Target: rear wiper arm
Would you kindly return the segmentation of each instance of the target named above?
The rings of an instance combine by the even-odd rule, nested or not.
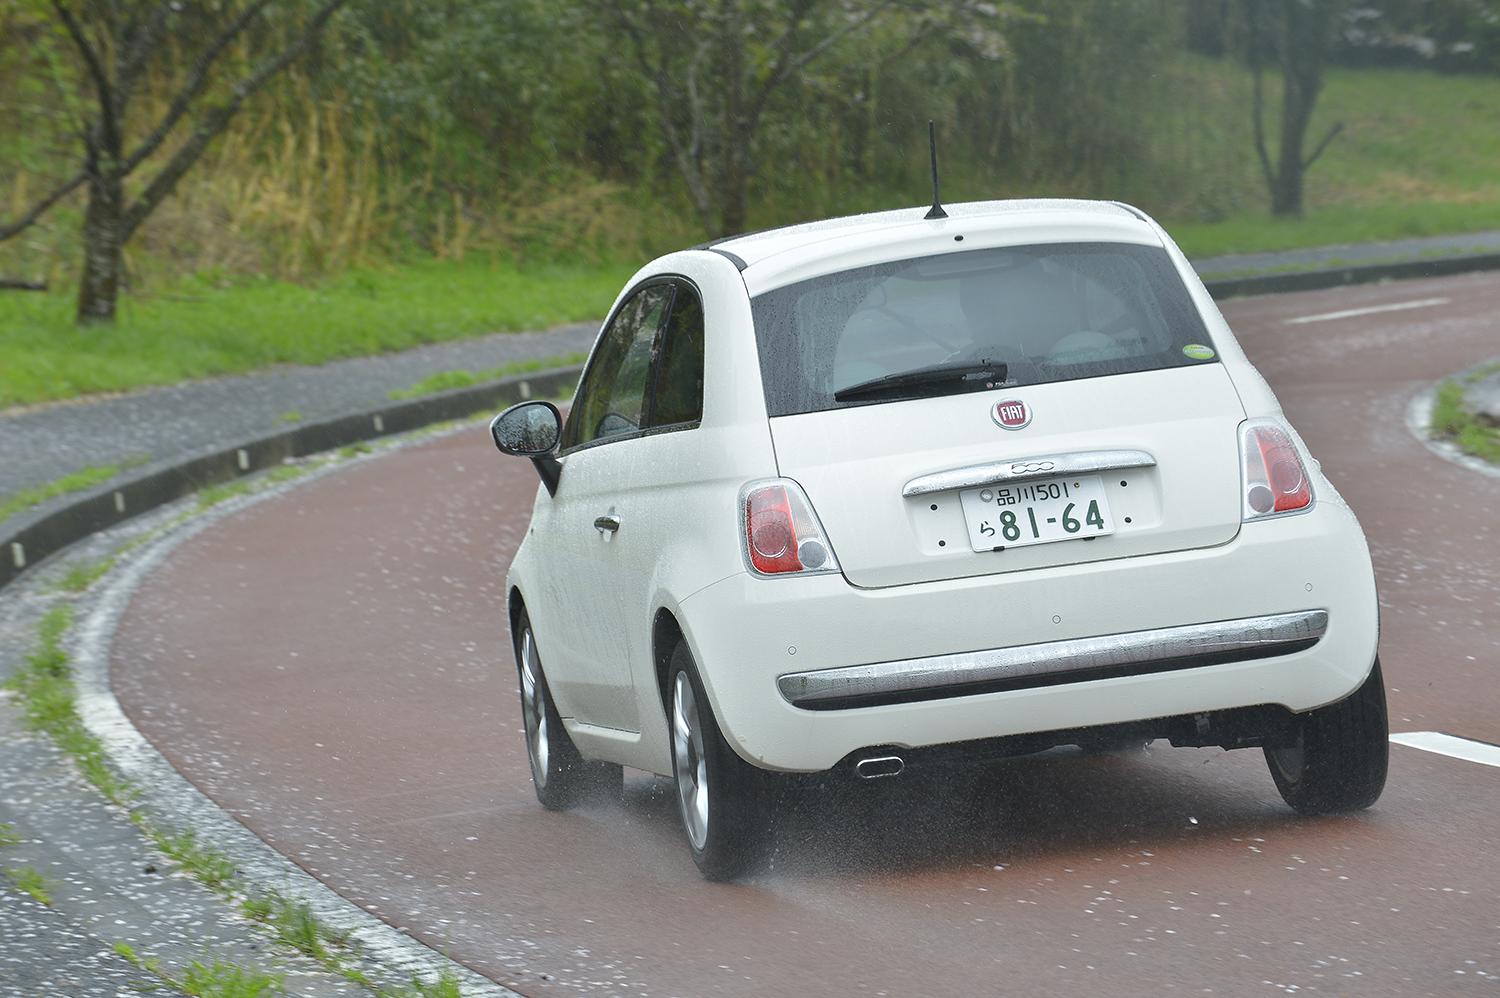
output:
[[[995,387],[1007,377],[1008,367],[1006,363],[981,360],[931,366],[884,376],[838,389],[833,395],[836,402],[886,394],[897,396],[910,396],[915,389],[942,387],[957,384],[967,391],[976,391]]]

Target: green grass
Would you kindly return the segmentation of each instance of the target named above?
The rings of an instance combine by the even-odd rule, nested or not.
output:
[[[159,960],[142,958],[128,942],[118,941],[113,946],[114,953],[140,970],[150,973],[187,995],[197,998],[261,998],[284,993],[285,982],[282,975],[270,974],[215,959],[210,965],[194,960],[184,970],[181,978],[175,978],[163,969]]]
[[[1248,215],[1214,223],[1163,223],[1189,258],[1200,259],[1227,254],[1296,249],[1375,242],[1500,228],[1500,194],[1495,202],[1476,204],[1433,202],[1316,206],[1302,219],[1279,219],[1266,215]]]
[[[1145,139],[1157,152],[1159,178],[1127,176],[1121,196],[1133,197],[1162,221],[1190,257],[1377,241],[1500,228],[1500,90],[1500,76],[1478,74],[1456,75],[1417,70],[1330,68],[1308,132],[1310,147],[1336,122],[1345,128],[1306,175],[1306,218],[1299,220],[1272,219],[1253,144],[1248,72],[1231,61],[1188,58],[1166,69],[1173,98],[1141,113]],[[1279,86],[1274,76],[1268,77],[1268,109],[1279,108]],[[1273,109],[1267,118],[1274,157],[1276,123]]]
[[[46,878],[32,867],[17,867],[5,871],[7,877],[17,889],[44,905],[52,905],[52,900],[50,885]]]
[[[283,992],[284,978],[280,975],[268,974],[215,959],[210,966],[194,960],[185,970],[181,979],[173,982],[185,993],[196,998],[263,998]]]
[[[86,591],[95,582],[113,568],[117,562],[117,555],[110,555],[95,561],[73,565],[56,585],[56,590],[75,594]]]
[[[110,480],[124,471],[145,463],[145,457],[135,457],[113,464],[101,466],[89,466],[44,484],[30,488],[0,499],[0,521],[57,497],[90,489]],[[5,376],[6,365],[0,363],[0,382]]]
[[[1435,398],[1431,422],[1431,433],[1434,438],[1449,440],[1466,453],[1500,465],[1500,429],[1481,421],[1465,402],[1463,385],[1457,381],[1449,380],[1440,385]]]
[[[306,955],[327,963],[336,963],[338,959],[329,952],[329,946],[340,947],[347,945],[347,936],[334,931],[319,920],[308,905],[292,901],[273,891],[266,894],[247,898],[241,902],[240,910],[246,917],[266,925],[280,942]]]
[[[19,844],[22,840],[15,832],[14,826],[9,823],[0,822],[0,848],[10,847]]]
[[[357,271],[311,286],[259,279],[226,286],[188,280],[168,294],[123,300],[119,321],[113,329],[74,327],[71,290],[0,297],[0,408],[254,370],[277,364],[313,364],[501,331],[530,330],[602,316],[635,264],[534,265],[520,271],[504,263],[471,257],[462,262],[434,261]]]
[[[516,362],[495,368],[477,371],[453,370],[434,373],[407,388],[394,390],[388,393],[391,400],[403,400],[471,386],[514,375],[582,364],[587,358],[587,353],[574,353],[561,356]]]
[[[290,424],[302,421],[304,417],[300,411],[293,410],[289,410],[278,415],[277,421]]]
[[[205,510],[225,501],[248,494],[251,490],[251,484],[246,481],[235,481],[219,485],[210,486],[200,490],[197,494],[199,510]]]
[[[232,861],[218,851],[203,845],[192,830],[169,833],[148,825],[145,830],[156,846],[160,850],[207,887],[216,891],[222,891],[228,888],[235,878],[236,869]]]
[[[133,794],[132,788],[108,767],[102,744],[86,728],[77,714],[75,703],[76,694],[69,659],[60,641],[72,623],[72,609],[65,604],[50,609],[40,622],[37,648],[28,655],[25,664],[6,682],[6,686],[21,695],[28,726],[50,735],[65,752],[73,757],[86,779],[110,800],[123,806]]]

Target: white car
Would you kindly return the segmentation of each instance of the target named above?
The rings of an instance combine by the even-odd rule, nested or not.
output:
[[[673,777],[693,858],[707,878],[734,877],[757,858],[767,838],[776,774],[839,770],[854,778],[891,778],[931,763],[976,760],[1070,744],[1099,747],[1164,738],[1179,746],[1262,747],[1280,794],[1301,813],[1344,811],[1370,806],[1385,785],[1388,723],[1377,652],[1378,608],[1370,558],[1359,522],[1309,454],[1175,243],[1140,210],[1112,202],[1037,200],[949,205],[944,219],[907,209],[787,227],[672,253],[640,269],[617,299],[590,355],[566,421],[550,402],[521,402],[490,425],[501,451],[532,458],[543,481],[507,584],[531,767],[541,804],[558,809],[621,780],[621,765]]]

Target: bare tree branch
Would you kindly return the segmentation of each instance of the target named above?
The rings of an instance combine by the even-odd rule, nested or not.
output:
[[[1263,71],[1261,63],[1260,48],[1262,38],[1259,5],[1252,3],[1250,16],[1251,20],[1249,44],[1249,53],[1252,76],[1252,110],[1255,146],[1265,180],[1269,188],[1274,188],[1276,180],[1267,147],[1264,120]]]
[[[207,86],[209,70],[227,47],[267,5],[270,0],[255,0],[228,25],[199,56],[168,110],[154,129],[127,158],[123,170],[127,175],[157,150]],[[326,7],[312,20],[325,19],[333,11]]]
[[[747,121],[753,124],[758,121],[774,91],[792,75],[798,72],[844,38],[868,25],[893,5],[892,0],[885,0],[874,5],[839,29],[828,34],[817,44],[795,57],[775,67],[761,84],[747,114]]]
[[[0,241],[4,241],[31,226],[54,204],[79,187],[88,179],[88,171],[81,171],[36,203],[33,207],[14,222],[0,225]]]
[[[605,8],[630,43],[632,52],[644,75],[652,81],[661,126],[688,191],[689,197],[705,228],[712,228],[712,199],[709,195],[700,164],[698,144],[701,139],[700,105],[695,109],[690,109],[692,134],[690,144],[684,142],[673,113],[676,95],[663,59],[652,60],[640,26],[628,13],[624,4],[606,3]],[[654,18],[654,6],[648,1],[645,6],[648,20]]]
[[[133,18],[127,28],[127,44],[117,64],[116,77],[116,90],[121,109],[127,104],[147,60],[158,44],[167,19],[174,7],[173,0],[164,0],[152,10],[145,22],[140,24]]]
[[[1303,162],[1304,169],[1311,167],[1322,154],[1328,146],[1344,129],[1344,122],[1337,122],[1318,144],[1310,155]]]
[[[59,0],[52,0],[52,4],[72,40],[79,51],[97,91],[101,112],[100,125],[106,145],[112,150],[119,149],[119,131],[115,113],[113,89],[98,53],[86,36],[71,10]]]
[[[348,0],[328,0],[305,24],[301,35],[278,54],[264,61],[252,74],[235,85],[228,100],[205,115],[195,130],[149,183],[137,199],[124,213],[122,220],[122,242],[127,241],[161,201],[169,195],[180,180],[200,157],[214,138],[221,133],[246,99],[257,91],[270,79],[308,51],[330,18]]]

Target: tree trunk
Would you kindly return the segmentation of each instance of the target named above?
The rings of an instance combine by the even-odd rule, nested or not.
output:
[[[101,171],[89,180],[89,199],[83,227],[84,247],[84,261],[80,284],[77,313],[78,323],[112,323],[115,318],[122,263],[123,231],[123,193],[121,181],[110,171]]]
[[[1307,121],[1311,108],[1294,79],[1288,75],[1284,82],[1285,94],[1283,103],[1278,167],[1272,191],[1272,212],[1274,216],[1301,217],[1303,213],[1303,189],[1304,167],[1303,146]]]
[[[745,111],[746,59],[744,32],[738,0],[727,0],[721,9],[720,68],[725,89],[719,139],[719,189],[720,212],[718,237],[730,236],[744,231],[748,197],[747,145],[750,140]]]

